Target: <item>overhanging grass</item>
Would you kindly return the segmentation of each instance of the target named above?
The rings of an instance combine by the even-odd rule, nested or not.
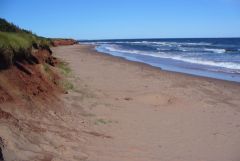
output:
[[[14,59],[19,59],[26,58],[31,55],[31,50],[33,46],[37,48],[49,49],[50,51],[49,47],[51,43],[51,40],[28,33],[22,32],[15,32],[17,33],[9,32],[0,32],[0,68],[4,68],[7,67],[12,64]]]
[[[23,33],[14,33],[0,32],[0,66],[1,68],[5,68],[11,65],[12,64],[14,59],[22,58],[26,58],[27,57],[31,54],[31,50],[32,44],[35,38],[29,34]]]
[[[20,33],[4,32],[0,32],[0,48],[10,48],[16,51],[17,51],[20,49],[24,49],[31,48],[34,43],[35,43],[40,46],[50,46],[51,44],[51,39],[49,39],[41,37],[36,36],[31,34],[25,33]]]
[[[22,29],[15,25],[6,21],[5,19],[0,18],[0,70],[3,69],[10,67],[15,61],[20,61],[27,58],[32,55],[31,54],[32,48],[39,49],[43,49],[47,50],[51,53],[50,47],[52,43],[52,40],[47,38],[36,36],[38,35],[34,34],[30,31],[23,29]]]
[[[27,49],[31,47],[33,42],[35,38],[34,37],[27,34],[21,33],[14,33],[0,32],[0,48],[3,49],[10,49],[16,52],[17,52],[22,49]]]

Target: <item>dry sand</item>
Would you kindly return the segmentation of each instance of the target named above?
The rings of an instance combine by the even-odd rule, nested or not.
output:
[[[240,84],[212,79],[192,76],[171,72],[162,71],[153,67],[139,63],[129,61],[96,52],[92,46],[80,45],[58,47],[53,49],[54,55],[68,62],[73,71],[73,75],[71,79],[75,85],[74,91],[64,96],[65,103],[79,112],[79,118],[84,118],[85,123],[82,136],[85,144],[81,146],[86,156],[83,160],[92,161],[240,161]]]

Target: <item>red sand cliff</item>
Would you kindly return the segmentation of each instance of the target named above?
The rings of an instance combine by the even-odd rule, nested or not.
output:
[[[11,101],[16,99],[13,93],[12,94],[13,89],[17,89],[24,94],[32,97],[32,96],[36,97],[37,96],[42,96],[42,98],[46,98],[46,95],[56,91],[58,79],[59,79],[58,75],[50,68],[55,66],[59,62],[56,58],[52,56],[51,50],[47,49],[40,49],[32,51],[32,56],[27,59],[23,60],[16,61],[13,66],[6,70],[0,70],[0,103]],[[61,39],[53,41],[53,46],[73,45],[77,43],[77,41],[70,39]]]
[[[57,61],[47,50],[40,50],[33,53],[33,58],[28,58],[30,59],[20,61],[16,61],[13,66],[6,70],[2,70],[0,73],[0,103],[11,101],[18,99],[18,95],[15,95],[16,92],[20,92],[22,95],[30,97],[40,97],[44,99],[47,95],[55,91],[57,87],[57,81],[58,77],[56,73],[51,72],[51,78],[46,75],[46,71],[47,66],[54,66]]]
[[[60,85],[61,80],[58,71],[55,67],[59,62],[56,58],[52,56],[51,50],[47,49],[32,50],[32,54],[29,58],[15,61],[13,65],[7,69],[0,69],[0,161],[15,160],[22,160],[20,159],[26,155],[20,152],[22,147],[24,146],[28,149],[32,145],[36,145],[39,143],[32,143],[30,140],[33,132],[41,137],[43,129],[39,127],[37,122],[42,120],[43,118],[55,121],[55,118],[49,117],[49,112],[59,107],[59,103],[58,94],[65,92]],[[73,44],[73,40],[62,41],[57,41],[54,45],[68,45]],[[9,147],[10,144],[14,144],[14,146]],[[25,144],[20,146],[21,142]],[[58,113],[61,109],[57,109]],[[46,161],[51,159],[45,159]],[[41,155],[46,155],[42,153]]]
[[[54,40],[53,42],[53,46],[57,46],[68,45],[73,45],[77,43],[77,41],[72,39],[61,39],[57,40]]]

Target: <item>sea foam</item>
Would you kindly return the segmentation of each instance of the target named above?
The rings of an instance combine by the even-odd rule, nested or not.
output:
[[[139,50],[135,50],[121,49],[119,46],[115,45],[108,45],[101,48],[103,49],[107,52],[115,52],[129,54],[136,54],[141,55],[154,57],[159,58],[164,58],[176,60],[190,63],[195,64],[205,65],[218,67],[231,69],[240,70],[240,64],[238,63],[229,62],[219,61],[204,60],[203,58],[195,57],[188,57],[184,55],[183,56],[179,55],[175,55],[169,54],[162,52],[144,52]],[[209,49],[206,51],[211,51],[217,53],[223,53],[226,51],[223,49]],[[238,72],[240,71],[235,71]]]

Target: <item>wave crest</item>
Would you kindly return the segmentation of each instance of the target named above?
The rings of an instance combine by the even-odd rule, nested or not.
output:
[[[139,50],[135,50],[123,49],[116,45],[108,45],[106,46],[101,46],[102,49],[106,52],[111,54],[113,52],[128,54],[136,54],[141,55],[154,57],[159,58],[163,58],[175,60],[189,63],[203,65],[218,67],[222,68],[226,68],[236,70],[240,70],[240,63],[228,62],[220,61],[206,60],[202,58],[196,57],[188,57],[184,55],[175,55],[163,52],[144,52]],[[208,49],[213,52],[222,53],[226,51],[223,49],[219,50],[215,49]],[[239,73],[240,71],[235,71]]]

